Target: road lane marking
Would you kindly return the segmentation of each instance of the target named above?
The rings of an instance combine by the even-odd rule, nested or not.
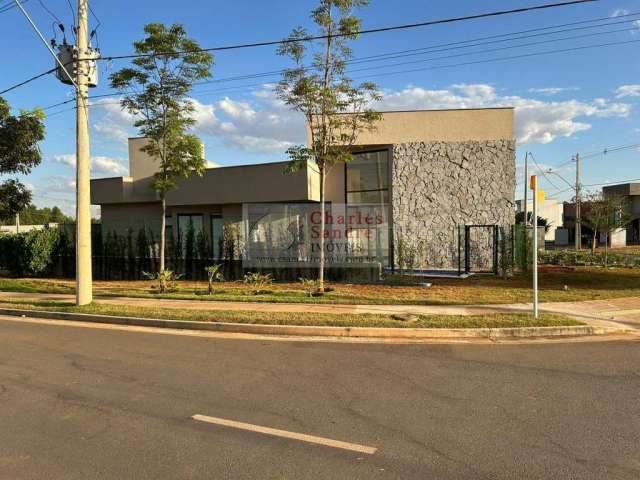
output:
[[[190,417],[194,420],[217,425],[260,433],[268,435],[297,440],[309,443],[316,444],[373,455],[377,450],[377,448],[353,443],[339,441],[331,439],[277,429],[225,419],[197,414]]]

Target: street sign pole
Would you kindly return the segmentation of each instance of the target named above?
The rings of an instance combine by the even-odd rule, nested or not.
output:
[[[537,176],[532,174],[531,179],[531,184],[530,186],[533,191],[533,222],[532,220],[533,228],[533,281],[533,308],[534,318],[537,319],[539,314],[538,309],[538,234],[537,229],[538,207],[538,191]]]

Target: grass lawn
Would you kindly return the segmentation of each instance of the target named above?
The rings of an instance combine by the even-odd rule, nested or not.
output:
[[[531,298],[531,280],[527,276],[519,275],[511,279],[504,279],[494,276],[475,276],[465,279],[428,279],[433,285],[429,288],[416,286],[414,278],[392,278],[393,284],[331,284],[334,290],[321,297],[308,297],[299,283],[276,283],[269,287],[269,294],[254,295],[250,288],[240,282],[224,282],[215,284],[215,294],[206,296],[206,282],[178,281],[176,291],[161,296],[153,292],[153,284],[149,281],[95,281],[94,286],[96,296],[127,296],[132,297],[254,302],[362,304],[421,304],[425,305],[454,304],[496,304],[530,302]],[[551,266],[543,266],[539,275],[540,301],[575,301],[640,296],[640,269],[582,267],[566,268]],[[10,291],[34,293],[74,293],[74,280],[38,279],[18,279],[0,278],[0,291]]]
[[[68,302],[46,301],[2,301],[0,307],[33,310],[94,314],[162,319],[255,324],[367,327],[426,328],[483,328],[549,326],[560,326],[583,325],[582,322],[561,315],[543,314],[536,320],[532,315],[524,313],[508,313],[465,316],[431,315],[419,316],[418,320],[411,322],[405,322],[393,319],[390,315],[364,314],[285,313],[246,311],[189,310],[185,309],[112,305],[94,303],[88,306],[78,307]]]

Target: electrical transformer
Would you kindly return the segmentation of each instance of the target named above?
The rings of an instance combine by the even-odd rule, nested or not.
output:
[[[77,72],[76,68],[78,56],[76,46],[71,44],[64,43],[58,46],[58,52],[57,56],[59,61],[63,64],[68,72],[75,78]],[[99,49],[95,48],[89,47],[83,59],[88,68],[88,77],[87,81],[89,87],[96,87],[98,83],[98,75],[97,60],[100,55]],[[63,83],[73,85],[72,81],[59,64],[56,61],[56,77]]]

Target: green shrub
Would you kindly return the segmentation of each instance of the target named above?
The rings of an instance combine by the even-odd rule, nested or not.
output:
[[[307,293],[309,297],[311,297],[318,292],[320,282],[316,279],[299,278],[300,283],[301,283],[303,288]]]
[[[605,253],[600,251],[593,253],[589,250],[582,250],[578,251],[572,250],[541,250],[538,254],[538,259],[541,264],[549,264],[565,266],[600,266],[605,265]],[[610,266],[625,267],[640,267],[640,255],[627,254],[623,254],[615,252],[608,252],[606,264]]]
[[[224,276],[222,272],[222,264],[216,264],[206,267],[205,270],[207,274],[208,284],[208,294],[212,296],[213,290],[213,283],[217,281],[224,281]]]
[[[272,274],[263,274],[256,272],[250,272],[245,274],[243,279],[244,283],[253,287],[253,293],[256,295],[263,293],[268,293],[268,291],[264,289],[273,282]]]
[[[39,275],[44,273],[53,266],[55,255],[60,237],[58,228],[47,228],[16,234],[8,234],[0,236],[0,267],[7,270],[14,276]]]
[[[158,282],[158,293],[162,294],[176,289],[175,282],[180,279],[183,275],[177,274],[170,270],[165,270],[161,272],[143,272],[143,275],[150,280],[154,280]]]

